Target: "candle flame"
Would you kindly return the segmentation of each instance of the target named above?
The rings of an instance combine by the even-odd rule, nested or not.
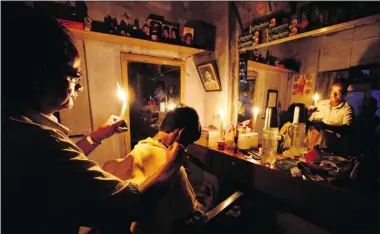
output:
[[[123,91],[123,90],[120,86],[118,82],[117,83],[117,95],[120,100],[124,103],[127,101],[127,95],[125,91]]]
[[[259,108],[255,106],[254,108],[253,106],[253,113],[255,114],[259,113],[260,109]]]
[[[318,99],[319,101],[319,97],[318,93],[315,93],[313,97],[313,99],[317,101]]]
[[[176,108],[176,104],[172,103],[169,103],[167,107],[168,110],[174,110]]]
[[[221,120],[225,119],[224,118],[224,110],[220,109],[218,109],[218,113],[220,117]]]

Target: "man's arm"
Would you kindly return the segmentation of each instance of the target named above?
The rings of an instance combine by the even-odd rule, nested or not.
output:
[[[343,119],[343,125],[337,126],[339,125],[335,125],[323,124],[323,128],[327,130],[330,130],[343,135],[346,134],[350,133],[351,129],[352,130],[351,126],[353,121],[354,115],[353,109],[348,103],[347,106],[343,107],[345,108]]]
[[[77,220],[81,225],[99,228],[103,230],[120,230],[129,227],[129,222],[137,220],[139,216],[143,213],[145,207],[154,203],[161,196],[166,192],[168,185],[165,181],[176,173],[179,169],[185,157],[183,153],[184,147],[175,142],[168,151],[168,162],[158,170],[159,171],[149,178],[139,186],[127,181],[123,181],[102,170],[96,163],[88,159],[80,152],[74,150],[70,142],[61,142],[50,150],[54,160],[52,169],[49,175],[51,183],[51,191],[49,201],[52,205],[50,206],[52,215],[66,214]]]
[[[90,139],[88,140],[86,136],[76,143],[76,144],[84,153],[87,157],[96,147],[96,146],[100,145],[102,141],[110,137],[118,131],[116,130],[119,125],[123,123],[125,124],[125,120],[117,116],[113,115],[112,115],[107,119],[108,120],[104,123],[97,129],[89,135]]]
[[[76,144],[84,153],[87,157],[99,144],[100,146],[101,142],[102,141],[96,140],[94,138],[91,133],[88,137],[90,137],[90,141],[85,137],[78,141]],[[92,143],[89,142],[92,141]]]

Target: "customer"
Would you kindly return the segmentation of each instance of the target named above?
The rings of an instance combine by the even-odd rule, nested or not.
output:
[[[79,92],[83,89],[80,83],[80,60],[78,52],[67,31],[54,20],[31,9],[2,1],[2,140],[2,233],[77,233],[79,226],[88,226],[109,231],[128,231],[132,221],[138,220],[144,212],[145,203],[159,198],[169,187],[168,181],[180,168],[184,159],[183,148],[198,138],[186,129],[179,130],[167,152],[167,162],[141,184],[137,185],[128,181],[124,181],[104,171],[94,162],[85,157],[96,145],[90,143],[99,142],[115,133],[115,128],[124,121],[118,117],[112,117],[97,131],[91,134],[87,142],[78,143],[79,147],[67,136],[68,129],[57,122],[53,114],[58,111],[72,108]]]
[[[127,180],[132,181],[137,184],[140,184],[159,170],[167,161],[166,153],[168,149],[168,146],[172,145],[178,132],[184,128],[194,131],[194,135],[197,139],[201,136],[201,131],[198,114],[193,108],[187,107],[179,107],[167,113],[160,126],[160,130],[153,138],[149,137],[139,142],[129,154],[125,158],[107,161],[104,165],[103,169],[123,180]],[[194,210],[198,210],[199,204],[196,200],[194,191],[188,179],[185,169],[181,167],[179,172],[171,178],[171,187],[162,198],[158,199],[156,203],[149,206],[148,211],[145,216],[140,219],[133,228],[133,234],[151,233],[160,234],[170,234],[173,224],[177,221],[183,221],[192,216]]]
[[[352,130],[352,126],[354,115],[353,109],[351,105],[344,100],[345,95],[347,92],[347,86],[343,80],[336,80],[332,85],[330,91],[330,95],[328,100],[321,100],[314,106],[308,109],[312,112],[309,120],[312,121],[311,125],[318,129],[322,131],[324,141],[323,145],[330,151],[334,152],[342,152],[347,147],[343,147],[349,142],[350,135]]]

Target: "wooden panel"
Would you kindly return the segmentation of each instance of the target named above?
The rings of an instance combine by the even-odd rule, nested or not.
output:
[[[349,45],[352,43],[354,35],[354,29],[350,28],[352,29],[349,29],[337,32],[322,36],[321,38],[317,38],[320,40],[320,48],[328,48],[336,46],[340,46]]]
[[[255,69],[261,69],[263,70],[276,72],[283,73],[295,73],[295,71],[288,69],[277,67],[261,63],[249,60],[248,62],[248,66],[247,70],[250,71],[255,71]]]
[[[69,110],[64,110],[60,111],[61,123],[66,126],[71,130],[70,135],[75,135],[86,134],[92,131],[90,109],[89,98],[87,81],[86,60],[84,49],[83,40],[75,40],[75,44],[77,47],[81,56],[81,68],[83,76],[81,83],[83,86],[83,92],[79,93],[78,97],[75,101],[73,109]]]
[[[364,65],[367,64],[376,63],[380,63],[380,37],[376,37],[374,38],[369,38],[364,40],[358,41],[353,43],[350,66]]]
[[[379,37],[380,35],[380,23],[379,22],[372,24],[368,25],[364,25],[360,27],[354,28],[354,41],[361,41],[361,40],[373,37]]]
[[[349,46],[339,46],[322,49],[321,52],[319,62],[319,72],[326,71],[344,69],[349,67],[350,61],[351,49],[351,45],[347,45]]]

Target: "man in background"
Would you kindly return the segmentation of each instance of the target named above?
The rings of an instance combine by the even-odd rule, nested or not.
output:
[[[319,142],[323,148],[327,148],[327,151],[345,153],[350,149],[345,147],[350,140],[350,136],[352,132],[352,127],[354,116],[353,108],[349,103],[344,100],[344,98],[347,92],[347,84],[342,80],[337,80],[332,84],[329,95],[329,99],[320,101],[314,106],[309,107],[309,111],[311,115],[309,119],[311,122],[311,132],[314,128],[319,131],[322,137],[321,142]]]

